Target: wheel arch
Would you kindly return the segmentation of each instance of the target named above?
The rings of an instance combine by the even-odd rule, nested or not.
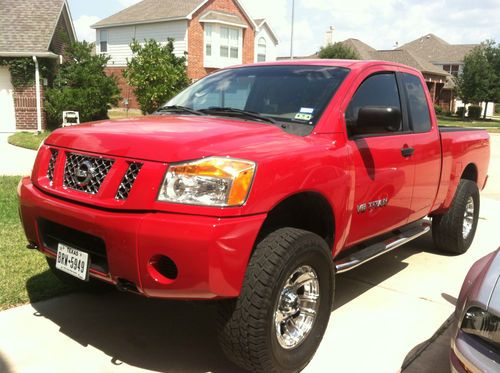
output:
[[[257,242],[261,240],[274,230],[285,227],[291,227],[310,231],[317,234],[325,240],[331,249],[333,247],[335,234],[335,219],[333,207],[324,195],[318,192],[312,191],[303,191],[286,197],[275,205],[269,212],[266,219],[262,225],[258,235]]]
[[[477,185],[478,179],[478,171],[477,166],[473,163],[469,163],[464,169],[463,171],[460,179],[465,179],[470,180],[476,183]]]

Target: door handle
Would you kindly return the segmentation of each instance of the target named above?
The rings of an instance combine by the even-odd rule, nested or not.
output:
[[[410,147],[406,145],[401,149],[401,153],[403,157],[410,157],[414,152],[414,148]]]

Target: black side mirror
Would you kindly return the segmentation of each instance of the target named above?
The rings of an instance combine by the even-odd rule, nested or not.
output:
[[[353,134],[375,134],[400,131],[401,125],[401,121],[402,117],[400,109],[395,107],[364,106],[364,107],[359,108],[357,121],[352,121],[350,124],[350,128]]]

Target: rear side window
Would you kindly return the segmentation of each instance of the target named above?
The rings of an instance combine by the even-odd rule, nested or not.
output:
[[[431,121],[428,104],[420,78],[411,74],[403,73],[403,83],[407,98],[410,123],[412,129],[416,132],[428,132],[431,128]]]
[[[369,76],[359,87],[353,97],[346,111],[345,115],[348,126],[352,123],[357,123],[359,110],[363,106],[378,107],[390,107],[399,109],[401,112],[400,98],[396,78],[394,73],[383,73]],[[387,133],[399,133],[387,130]]]

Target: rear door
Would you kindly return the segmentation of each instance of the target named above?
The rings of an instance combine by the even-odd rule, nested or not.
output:
[[[405,224],[410,214],[411,198],[413,188],[414,172],[414,166],[410,157],[405,154],[405,149],[410,147],[412,135],[405,120],[401,120],[399,130],[374,133],[365,133],[357,135],[348,132],[347,144],[351,152],[354,165],[355,181],[354,202],[351,227],[347,241],[347,245],[352,245],[358,242],[383,233]],[[364,106],[387,107],[395,107],[403,112],[400,88],[397,83],[396,72],[387,67],[387,71],[380,71],[382,67],[378,66],[372,70],[368,70],[361,74],[344,100],[343,107],[346,123],[357,120],[359,109]]]
[[[411,147],[413,150],[411,157],[415,167],[411,208],[412,213],[409,218],[410,221],[414,221],[426,216],[429,212],[432,206],[437,193],[440,181],[441,163],[441,142],[437,123],[432,122],[431,108],[429,106],[429,101],[425,84],[420,77],[409,72],[400,72],[398,77],[404,92],[405,96],[409,126],[413,133],[411,137]]]

